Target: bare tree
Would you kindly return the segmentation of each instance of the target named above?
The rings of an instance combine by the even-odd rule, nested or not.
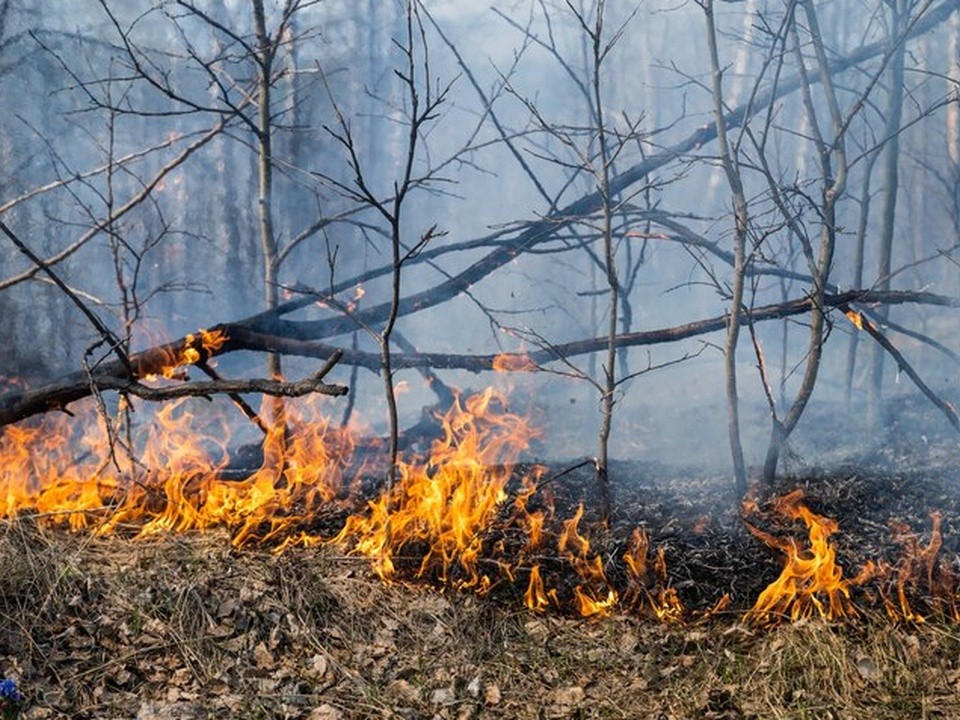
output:
[[[321,173],[323,179],[356,203],[370,208],[384,221],[389,242],[390,262],[390,292],[386,317],[380,330],[365,326],[369,333],[375,337],[380,348],[380,372],[383,380],[388,423],[387,485],[394,483],[398,457],[399,424],[392,356],[392,344],[395,327],[399,316],[404,265],[422,251],[432,239],[445,234],[434,226],[424,230],[413,243],[405,243],[404,209],[412,191],[429,187],[437,178],[435,169],[429,167],[423,174],[415,173],[415,166],[421,158],[423,138],[427,126],[435,121],[451,85],[437,89],[431,71],[419,0],[408,0],[406,4],[405,38],[393,41],[402,56],[402,62],[395,72],[402,86],[407,134],[402,154],[399,177],[395,178],[388,192],[379,194],[369,179],[359,154],[357,143],[348,120],[340,109],[336,99],[331,97],[338,124],[326,129],[344,149],[347,165],[354,179],[350,185],[334,177]]]
[[[710,58],[714,112],[721,163],[731,191],[734,206],[733,263],[733,274],[730,301],[729,321],[724,349],[728,421],[728,435],[732,457],[735,487],[738,495],[746,493],[746,470],[740,432],[739,403],[736,362],[741,314],[744,302],[744,282],[746,274],[746,240],[749,220],[747,202],[739,169],[736,159],[736,150],[732,149],[728,139],[724,109],[722,74],[719,57],[713,4],[712,0],[705,0],[700,3],[705,15],[707,27],[707,41]]]

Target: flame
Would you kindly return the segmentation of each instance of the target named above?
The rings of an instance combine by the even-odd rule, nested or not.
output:
[[[456,400],[453,406],[441,419],[443,437],[434,442],[428,459],[418,462],[402,462],[398,468],[400,479],[391,490],[369,504],[367,513],[351,516],[335,541],[352,541],[354,552],[372,558],[375,573],[388,580],[396,573],[396,559],[406,551],[418,549],[422,556],[416,577],[435,577],[442,582],[450,581],[456,571],[455,586],[474,587],[492,582],[493,578],[478,567],[486,532],[508,497],[505,487],[512,474],[509,468],[537,433],[521,416],[501,411],[506,399],[491,388],[482,394]]]
[[[618,601],[618,593],[611,587],[606,577],[602,557],[592,552],[589,540],[579,532],[579,525],[584,513],[584,506],[581,501],[574,516],[563,522],[563,530],[558,540],[558,550],[564,556],[583,582],[574,588],[575,599],[578,611],[584,617],[608,614]]]
[[[784,617],[796,620],[818,617],[830,620],[857,616],[858,612],[850,598],[850,587],[864,583],[870,576],[874,568],[869,565],[855,579],[845,580],[841,566],[836,563],[836,549],[828,539],[840,529],[836,521],[813,513],[802,503],[803,493],[801,489],[774,500],[773,506],[775,510],[788,519],[803,521],[808,531],[809,549],[801,549],[793,538],[779,539],[747,523],[748,531],[769,546],[779,549],[786,555],[784,567],[778,579],[769,585],[760,595],[752,608],[746,615],[747,619],[762,624],[770,624]]]
[[[359,478],[370,471],[356,457],[357,430],[335,427],[320,409],[323,398],[285,402],[284,421],[273,426],[259,447],[262,453],[240,476],[229,462],[230,427],[224,418],[194,415],[197,399],[165,404],[150,421],[126,429],[120,421],[124,413],[108,418],[80,405],[79,418],[49,415],[0,430],[0,518],[30,513],[44,525],[131,539],[225,528],[235,548],[266,542],[278,552],[292,546],[337,542],[369,560],[373,571],[385,580],[419,578],[486,595],[500,588],[535,612],[562,611],[593,618],[627,611],[666,623],[683,623],[710,617],[726,609],[732,600],[725,594],[707,610],[687,609],[668,572],[666,547],[655,545],[644,528],[635,528],[624,548],[597,526],[587,524],[583,502],[569,518],[557,517],[542,468],[517,466],[519,458],[538,434],[527,419],[509,411],[505,396],[492,389],[460,398],[438,420],[443,431],[425,456],[401,459],[395,484],[344,520],[341,530],[318,531],[318,522],[332,509],[341,517],[358,506]],[[953,557],[943,557],[942,515],[933,512],[927,541],[904,524],[891,527],[903,551],[896,562],[868,562],[856,577],[845,579],[832,538],[840,530],[836,521],[810,511],[799,490],[772,501],[772,508],[786,519],[804,522],[806,540],[777,536],[746,523],[753,536],[784,554],[783,572],[759,596],[745,618],[760,625],[817,617],[833,620],[859,617],[850,590],[873,580],[860,594],[872,593],[892,621],[923,622],[928,616],[960,620]],[[188,339],[168,362],[174,368],[215,354],[227,339],[222,333],[201,331]],[[709,516],[691,522],[694,535],[708,531]],[[744,515],[761,511],[754,500],[743,503]]]
[[[188,365],[192,365],[217,353],[229,339],[223,330],[217,329],[210,331],[201,328],[196,334],[191,333],[185,336],[183,343],[176,350],[159,350],[157,358],[151,358],[145,363],[149,367],[143,371],[143,378],[152,381],[160,377],[171,379],[180,377],[179,369]]]
[[[501,353],[494,356],[492,363],[492,369],[497,372],[536,372],[540,369],[530,358],[527,354],[521,353]]]
[[[848,319],[858,330],[871,329],[875,328],[871,321],[864,316],[860,311],[856,311],[848,308],[843,312]]]
[[[896,602],[889,589],[881,586],[881,594],[886,611],[891,620],[921,623],[926,622],[926,617],[912,607],[908,597],[908,589],[915,592],[922,588],[932,611],[955,622],[960,621],[960,609],[957,604],[958,598],[956,594],[957,578],[948,559],[939,555],[943,542],[941,527],[942,517],[940,512],[934,511],[930,515],[932,525],[929,542],[923,547],[917,535],[911,532],[909,526],[891,523],[896,540],[904,546],[902,559],[895,569],[885,565],[877,570],[884,579],[891,579],[895,586]]]
[[[844,313],[845,315],[855,327],[859,330],[863,330],[863,322],[864,322],[862,314],[858,311],[850,310],[846,310]]]
[[[539,565],[534,565],[530,571],[530,577],[528,587],[524,595],[524,603],[530,609],[538,612],[546,610],[551,604],[559,605],[556,589],[545,590],[544,584],[541,575]]]
[[[8,426],[0,438],[0,497],[4,497],[3,516],[32,511],[48,524],[68,524],[73,530],[88,529],[102,535],[120,532],[142,538],[164,532],[185,532],[221,526],[231,529],[231,543],[238,548],[251,541],[268,541],[307,520],[319,503],[332,501],[340,491],[353,450],[352,434],[333,428],[309,406],[291,407],[285,439],[280,429],[273,430],[264,445],[264,461],[244,479],[225,480],[227,430],[222,422],[201,422],[191,413],[188,399],[164,405],[156,414],[154,421],[132,435],[132,446],[125,449],[91,411],[83,417],[82,431],[62,417],[46,417],[37,423]],[[78,459],[76,447],[84,451]]]

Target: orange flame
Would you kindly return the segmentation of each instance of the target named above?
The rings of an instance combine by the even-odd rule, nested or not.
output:
[[[574,516],[563,523],[564,528],[558,540],[558,549],[566,558],[583,582],[573,589],[578,610],[582,616],[605,615],[617,604],[618,594],[607,582],[602,559],[599,555],[592,553],[589,540],[579,533],[579,525],[584,513],[584,506],[581,501]]]
[[[770,624],[784,617],[794,620],[819,617],[829,620],[857,616],[858,612],[850,598],[850,587],[866,582],[873,570],[870,565],[853,580],[844,580],[842,569],[836,562],[836,550],[828,539],[840,529],[836,521],[813,513],[802,503],[803,493],[800,489],[775,500],[773,505],[778,512],[789,519],[803,521],[808,531],[810,547],[805,550],[798,547],[794,539],[781,540],[746,523],[751,533],[766,544],[785,553],[785,564],[780,576],[763,591],[746,618],[761,624]]]
[[[341,489],[344,470],[354,450],[350,433],[330,428],[326,420],[305,408],[298,412],[291,407],[286,441],[282,443],[281,430],[274,430],[264,445],[264,462],[243,480],[224,479],[226,460],[211,461],[211,454],[225,458],[226,429],[219,422],[204,428],[190,412],[188,400],[168,404],[158,411],[154,422],[134,435],[132,447],[125,448],[88,414],[85,432],[79,433],[62,418],[46,417],[37,423],[6,427],[0,437],[0,489],[5,517],[31,510],[47,523],[66,523],[73,529],[89,528],[102,535],[123,531],[142,537],[162,532],[184,532],[222,526],[230,528],[234,546],[272,539],[306,520],[319,503],[331,501]],[[84,455],[78,459],[74,447],[84,448]]]
[[[187,334],[181,346],[176,351],[161,351],[158,359],[147,361],[156,367],[144,372],[144,378],[151,381],[161,377],[172,379],[178,377],[178,369],[187,365],[192,365],[218,352],[229,339],[223,330],[217,329],[210,331],[201,328],[196,334]]]
[[[485,533],[507,497],[505,486],[511,475],[509,468],[537,433],[518,415],[498,410],[506,400],[489,388],[485,393],[469,397],[463,402],[458,398],[451,410],[441,419],[444,437],[434,442],[429,459],[422,462],[400,463],[400,479],[393,489],[369,504],[367,514],[351,516],[335,541],[353,541],[355,553],[371,557],[378,575],[387,580],[396,572],[396,559],[406,548],[423,547],[418,577],[433,575],[444,582],[451,579],[451,571],[456,567],[458,574],[455,584],[460,587],[474,587],[492,580],[478,566]]]
[[[536,372],[540,369],[530,358],[527,354],[521,353],[501,353],[494,356],[492,363],[492,369],[497,372]]]
[[[863,330],[863,324],[864,322],[862,314],[858,311],[850,310],[846,310],[844,314],[850,321],[858,330]]]
[[[524,594],[524,603],[530,609],[538,612],[546,610],[551,604],[558,605],[557,594],[555,589],[545,590],[543,581],[541,577],[539,565],[534,565],[530,571],[530,578],[527,590]]]
[[[881,592],[887,614],[892,621],[925,622],[925,616],[914,610],[908,598],[908,589],[915,590],[922,588],[932,610],[953,621],[960,621],[960,609],[957,605],[958,598],[956,594],[957,579],[948,559],[939,556],[943,543],[941,527],[942,514],[935,511],[930,514],[932,526],[929,542],[925,546],[921,545],[917,536],[905,525],[893,524],[896,539],[905,546],[902,558],[895,570],[887,566],[881,567],[877,573],[886,577],[895,576],[896,602],[890,597],[891,593],[882,587]]]

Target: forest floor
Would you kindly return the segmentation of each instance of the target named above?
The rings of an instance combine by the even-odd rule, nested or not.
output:
[[[747,516],[733,503],[727,479],[632,463],[617,464],[617,516],[609,531],[592,533],[599,553],[611,566],[638,525],[649,534],[651,548],[663,549],[669,580],[687,611],[681,621],[660,623],[648,612],[616,611],[605,617],[578,618],[568,611],[532,612],[520,602],[521,588],[482,595],[414,582],[384,583],[345,546],[295,547],[277,555],[268,549],[232,549],[226,530],[134,541],[44,527],[35,518],[21,517],[0,524],[0,674],[16,679],[27,700],[22,718],[401,718],[705,718],[960,718],[960,625],[956,621],[957,587],[935,602],[931,575],[906,586],[912,607],[926,620],[892,617],[879,596],[896,597],[892,577],[850,588],[859,617],[835,622],[809,619],[767,627],[743,616],[782,568],[783,554],[746,530],[745,520],[770,535],[806,543],[804,524],[777,517],[769,500],[800,488],[811,511],[840,523],[831,539],[845,577],[852,577],[869,561],[899,567],[906,548],[933,556],[933,511],[941,513],[942,545],[927,567],[946,583],[960,567],[960,452],[955,437],[930,437],[917,444],[903,428],[895,429],[871,454],[834,458],[829,471],[802,468],[757,495],[757,509]],[[560,517],[570,515],[589,487],[590,468],[581,468],[549,486]],[[724,594],[731,596],[728,609],[703,617]],[[588,513],[582,528],[595,528]]]

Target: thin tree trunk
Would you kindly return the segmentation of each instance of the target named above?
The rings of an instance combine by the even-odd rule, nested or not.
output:
[[[277,279],[277,249],[272,212],[273,188],[272,154],[271,87],[271,77],[274,49],[267,33],[263,0],[253,0],[255,27],[257,42],[257,68],[258,76],[257,87],[258,123],[257,127],[258,153],[258,208],[260,241],[263,260],[264,299],[267,311],[276,309],[279,303],[279,295]],[[281,373],[280,355],[272,352],[268,357],[268,374],[272,377],[279,377]]]
[[[881,234],[880,238],[876,289],[889,291],[892,262],[893,241],[896,217],[896,206],[899,187],[899,136],[902,117],[905,45],[901,42],[894,51],[889,70],[889,90],[884,135],[887,144],[884,150]],[[885,423],[882,398],[885,352],[878,346],[874,345],[871,359],[870,382],[868,400],[868,424],[875,429]],[[900,33],[907,14],[906,0],[893,0],[892,6],[891,42],[895,42]],[[889,315],[888,308],[879,308],[878,313],[881,324]]]
[[[593,91],[601,165],[598,180],[598,189],[601,199],[605,274],[608,291],[608,339],[603,367],[602,419],[599,435],[599,451],[597,477],[602,522],[608,524],[612,514],[612,496],[609,474],[609,438],[611,433],[617,383],[616,363],[617,357],[617,333],[620,291],[612,224],[612,201],[610,193],[611,158],[605,124],[601,89],[602,35],[605,3],[600,0],[595,11],[597,15],[593,33],[592,63],[593,71]]]
[[[713,105],[718,142],[722,164],[733,197],[735,222],[733,244],[734,265],[733,270],[733,281],[726,341],[724,347],[725,376],[728,422],[728,436],[731,452],[735,489],[739,496],[746,494],[746,470],[740,430],[736,359],[740,328],[740,317],[743,303],[745,268],[745,243],[748,219],[748,210],[741,179],[727,135],[727,128],[724,114],[722,72],[719,60],[712,0],[707,0],[703,5],[707,26],[707,37],[711,66]]]
[[[827,308],[825,300],[833,259],[836,237],[836,206],[846,187],[847,169],[844,138],[845,125],[831,76],[815,7],[812,0],[801,0],[826,99],[834,138],[829,144],[825,141],[819,126],[794,18],[791,26],[797,53],[801,82],[801,97],[810,122],[812,137],[820,159],[823,188],[820,210],[821,224],[819,252],[814,265],[811,269],[812,279],[810,295],[812,302],[809,342],[804,375],[793,402],[782,419],[774,418],[763,470],[763,481],[769,485],[773,482],[783,445],[801,418],[815,386],[821,361]]]

